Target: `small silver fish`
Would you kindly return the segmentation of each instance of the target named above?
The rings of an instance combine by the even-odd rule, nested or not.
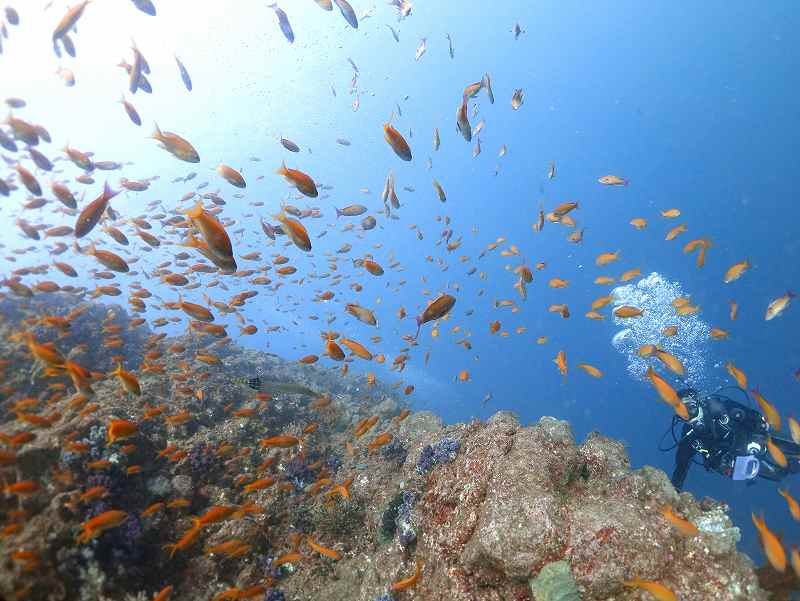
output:
[[[524,101],[524,93],[522,89],[516,89],[512,96],[511,103],[513,109],[516,110],[520,108]]]
[[[192,82],[188,72],[181,60],[175,55],[175,59],[178,66],[181,78],[187,90],[190,91],[192,90]]]
[[[415,56],[415,61],[419,61],[426,51],[426,38],[422,38],[420,43],[416,51]]]
[[[273,9],[278,19],[279,25],[282,32],[286,38],[290,43],[294,42],[295,37],[287,15],[276,3],[268,4],[268,8]]]
[[[351,27],[358,30],[358,20],[354,10],[347,0],[333,0],[339,8],[342,15]]]

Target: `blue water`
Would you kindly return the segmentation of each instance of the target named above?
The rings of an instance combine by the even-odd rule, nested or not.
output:
[[[284,326],[281,331],[238,339],[243,344],[294,358],[324,351],[319,332],[331,328],[387,355],[387,367],[416,329],[412,318],[440,291],[457,296],[457,306],[434,340],[427,324],[402,375],[356,359],[350,369],[415,386],[414,407],[436,411],[448,421],[461,421],[510,408],[526,423],[550,414],[570,421],[579,440],[593,429],[626,442],[634,466],[650,464],[671,472],[673,458],[656,447],[673,414],[648,385],[629,376],[626,359],[609,342],[620,326],[583,318],[592,300],[609,292],[591,280],[636,267],[678,283],[701,308],[704,322],[730,330],[730,340],[709,342],[701,386],[709,390],[731,383],[722,365],[732,359],[786,416],[800,390],[797,306],[770,323],[763,320],[769,301],[798,286],[800,244],[793,181],[800,169],[796,83],[800,64],[800,10],[793,2],[676,4],[662,3],[416,3],[412,16],[398,23],[392,8],[380,2],[355,32],[336,11],[327,13],[308,1],[283,2],[297,37],[292,46],[282,37],[272,10],[249,0],[233,7],[228,3],[157,3],[158,17],[147,17],[125,2],[90,4],[74,36],[78,58],[55,59],[48,35],[66,7],[58,1],[46,12],[36,2],[17,7],[23,24],[11,29],[0,60],[1,95],[22,96],[29,105],[15,114],[48,127],[55,142],[45,150],[52,159],[65,142],[98,158],[132,162],[121,174],[133,180],[160,175],[147,192],[122,194],[111,205],[125,217],[146,215],[145,204],[159,198],[167,210],[189,207],[178,199],[205,180],[227,200],[223,213],[246,231],[232,237],[237,256],[256,250],[286,254],[305,280],[290,279],[274,294],[265,289],[242,312],[252,323]],[[749,512],[764,511],[769,526],[791,544],[800,534],[772,483],[746,487],[694,467],[687,481],[687,491],[725,500],[744,535],[741,549],[763,562]],[[314,245],[312,258],[292,247],[268,246],[257,219],[271,220],[284,199],[299,207],[319,206],[324,218],[305,220]],[[116,63],[129,52],[131,37],[150,62],[154,94],[131,97],[145,124],[133,127],[116,101],[128,82]],[[463,87],[492,74],[495,105],[480,92],[472,127],[485,118],[479,157],[454,128]],[[25,195],[20,191],[0,204],[2,239],[7,248],[37,247],[11,264],[3,258],[0,272],[46,261],[45,244],[23,239],[13,224]],[[565,241],[570,229],[549,222],[538,235],[531,228],[541,204],[548,210],[569,199],[581,203],[573,215],[586,234],[581,245]],[[298,200],[274,171],[282,160],[333,187],[328,198]],[[154,122],[189,139],[202,156],[199,166],[180,163],[147,138]],[[362,235],[332,209],[354,203],[366,204],[380,226]],[[382,124],[394,113],[393,124],[407,137],[415,159],[403,164],[383,140]],[[393,168],[402,206],[395,221],[378,214],[383,180]],[[522,263],[546,262],[521,302],[509,270]],[[138,241],[136,270],[149,272],[179,251],[168,244],[146,254]],[[212,171],[220,161],[241,170],[248,183],[242,199]],[[218,301],[250,287],[245,280],[221,276],[229,290],[199,288],[185,296],[200,303],[205,291]],[[698,270],[681,247],[697,236],[712,239],[705,267]],[[378,330],[347,317],[342,304],[354,301],[377,311]],[[346,275],[331,303],[312,302],[331,280],[307,277],[328,271]],[[369,253],[385,267],[379,279],[353,268],[351,260]],[[73,223],[50,206],[23,216],[34,223]],[[165,301],[178,294],[141,274],[117,278],[124,284],[136,278]],[[754,266],[740,281],[722,284],[724,270],[745,258]],[[445,215],[462,245],[451,253],[438,245]],[[79,283],[94,289],[92,258],[64,256],[83,271]],[[185,62],[195,84],[192,93],[182,87],[172,53]],[[597,254],[620,249],[621,260],[602,269],[593,264]],[[59,64],[74,70],[77,84],[67,89],[54,73]],[[596,179],[611,173],[628,178],[628,187],[604,187]],[[349,91],[353,70],[347,56],[359,66],[357,112]],[[551,359],[565,349],[571,368],[562,378]],[[546,311],[552,303],[567,303],[573,315],[567,320]],[[573,366],[584,361],[604,370],[598,381]],[[301,154],[290,154],[277,143],[282,135],[300,144]],[[445,187],[448,202],[440,204],[430,182],[433,176]],[[663,235],[681,222],[689,230],[670,243]],[[525,90],[524,104],[515,112],[509,102],[516,88]],[[498,318],[509,337],[489,334],[489,323]],[[570,280],[566,290],[546,287],[551,276]],[[500,236],[508,241],[478,260],[479,253]],[[634,217],[646,217],[649,227],[639,232],[627,223]],[[728,320],[728,300],[739,302],[739,320]],[[96,196],[105,174],[98,172],[86,200]],[[493,307],[500,299],[513,299],[520,311]],[[173,316],[150,301],[148,317]],[[500,257],[510,243],[518,246],[522,257]],[[679,219],[661,219],[659,211],[678,207]],[[432,151],[433,127],[441,130],[441,150]],[[414,52],[424,36],[428,51],[415,63]],[[197,170],[192,182],[171,185],[170,181]],[[452,35],[456,58],[449,57],[445,33]],[[525,31],[516,41],[510,30],[517,20]],[[235,336],[236,319],[218,316]],[[338,271],[329,270],[327,253],[338,258]],[[550,160],[558,167],[555,180],[546,177]],[[68,179],[78,174],[76,167],[62,162]],[[411,316],[399,322],[396,313],[401,304]],[[469,370],[469,382],[455,382],[460,370]],[[372,5],[352,2],[359,16]],[[354,246],[348,254],[335,254],[345,242]],[[472,349],[455,344],[468,333]],[[399,31],[400,43],[393,41],[387,23]],[[348,287],[355,280],[365,287],[359,294]],[[789,490],[800,496],[800,486],[789,480]],[[389,270],[392,256],[403,271]],[[266,262],[239,262],[242,269]],[[109,173],[115,188],[120,172]]]

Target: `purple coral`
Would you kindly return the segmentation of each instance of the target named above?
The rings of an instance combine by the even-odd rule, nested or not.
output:
[[[313,471],[311,471],[303,460],[296,456],[284,464],[283,471],[286,478],[290,481],[297,491],[301,491],[307,486],[315,481],[316,477]]]
[[[263,601],[285,601],[285,596],[283,592],[277,589],[268,589],[265,593]]]
[[[416,465],[416,470],[420,475],[425,474],[431,470],[436,464],[452,461],[456,456],[460,447],[458,440],[449,437],[445,437],[433,445],[428,445],[423,448]]]
[[[407,548],[417,540],[417,524],[412,514],[412,510],[416,502],[416,495],[410,491],[404,491],[402,494],[402,503],[397,510],[397,515],[395,519],[396,530],[398,534],[398,541],[403,548]]]
[[[214,457],[210,447],[203,441],[192,446],[188,454],[188,460],[191,470],[195,475],[200,476],[206,475],[209,470],[213,467]]]

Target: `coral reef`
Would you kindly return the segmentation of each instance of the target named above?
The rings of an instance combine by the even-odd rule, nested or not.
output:
[[[148,598],[170,584],[176,599],[212,599],[221,594],[248,594],[271,601],[367,601],[397,599],[472,601],[579,599],[632,601],[645,598],[621,582],[632,577],[659,580],[687,600],[767,601],[748,558],[735,550],[738,537],[721,504],[676,493],[665,474],[650,467],[632,470],[622,444],[594,432],[578,445],[567,423],[548,417],[523,428],[511,413],[499,412],[487,421],[444,426],[434,414],[420,411],[398,420],[401,404],[384,388],[368,386],[362,378],[293,363],[230,344],[217,348],[220,365],[198,364],[191,337],[163,338],[136,327],[120,334],[131,356],[161,357],[146,370],[127,365],[137,374],[143,395],[132,398],[109,373],[113,364],[103,355],[98,320],[128,321],[124,310],[96,305],[80,313],[96,321],[73,321],[69,333],[90,349],[80,361],[102,373],[92,381],[93,396],[79,402],[56,385],[64,379],[36,376],[30,385],[30,358],[13,336],[26,312],[10,307],[0,331],[9,385],[2,395],[4,435],[29,432],[34,436],[13,449],[14,458],[1,468],[5,482],[36,481],[39,490],[26,495],[4,495],[0,500],[3,530],[0,597],[39,600]],[[110,510],[126,512],[123,520],[80,545],[75,541],[82,525]],[[24,398],[37,399],[37,412],[60,414],[44,427],[18,420],[12,408]],[[685,539],[657,511],[666,503],[699,527],[700,535]],[[129,438],[110,443],[105,433],[111,419],[133,420],[138,429]],[[367,445],[378,432],[391,432],[394,440],[380,452],[368,452]],[[362,438],[354,435],[355,427],[373,415],[375,424]],[[266,383],[258,393],[246,384],[255,373]]]

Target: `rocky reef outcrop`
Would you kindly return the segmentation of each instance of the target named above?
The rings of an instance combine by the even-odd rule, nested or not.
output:
[[[127,325],[119,330],[128,357],[149,357],[147,371],[125,364],[138,377],[142,395],[127,393],[114,376],[95,379],[92,396],[77,403],[65,379],[36,375],[30,385],[32,359],[14,337],[26,316],[9,310],[0,326],[7,386],[2,395],[5,463],[0,469],[5,486],[31,480],[37,488],[23,495],[7,490],[0,500],[0,597],[55,601],[70,599],[149,599],[170,585],[172,599],[236,599],[356,601],[399,599],[471,601],[640,600],[649,594],[623,586],[623,580],[640,577],[668,585],[682,601],[767,601],[749,559],[735,549],[739,534],[720,504],[676,492],[663,472],[649,467],[632,470],[623,445],[596,432],[577,444],[567,423],[546,416],[527,427],[505,411],[485,421],[446,425],[432,412],[408,413],[393,392],[358,375],[290,362],[231,343],[214,348],[216,363],[198,361],[198,348],[210,348],[196,337],[163,338]],[[108,322],[109,308],[93,305],[61,336],[48,336],[63,353],[78,344],[86,344],[82,361],[103,373],[110,369],[98,323]],[[83,524],[111,509],[126,512],[123,521],[84,543],[75,541]],[[658,511],[666,504],[699,527],[699,535],[685,539]],[[108,425],[115,418],[137,423],[137,432],[120,442],[108,442]],[[59,416],[43,426],[19,420],[14,408],[31,397],[26,412]],[[111,319],[128,324],[124,310],[112,307]],[[26,431],[22,444],[10,444],[8,439]]]

